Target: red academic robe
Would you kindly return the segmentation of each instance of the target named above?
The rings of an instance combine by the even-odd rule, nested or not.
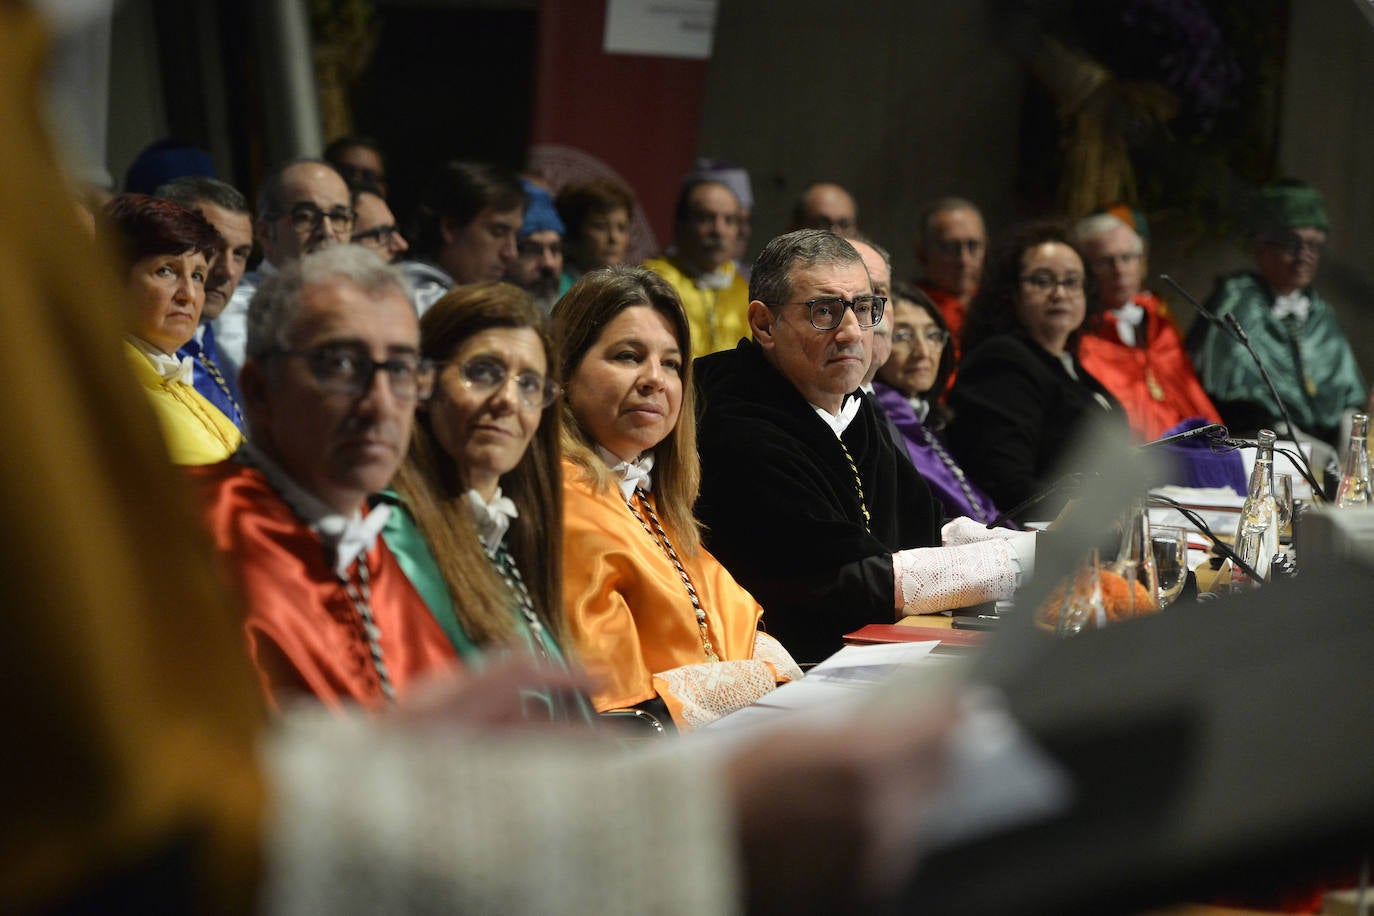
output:
[[[204,495],[204,519],[232,579],[241,589],[247,611],[244,626],[249,652],[273,707],[296,694],[312,695],[335,707],[347,699],[375,708],[384,702],[359,615],[328,561],[320,538],[293,513],[260,471],[232,460],[187,470]],[[380,536],[367,556],[373,613],[380,631],[383,656],[398,697],[422,673],[454,664],[454,649]]]
[[[1213,423],[1221,423],[1220,416],[1199,382],[1177,330],[1168,316],[1167,307],[1153,293],[1143,292],[1133,300],[1146,310],[1143,322],[1144,346],[1128,346],[1120,340],[1115,320],[1106,315],[1096,328],[1084,333],[1079,344],[1079,360],[1087,371],[1101,382],[1123,405],[1132,428],[1146,440],[1158,439],[1167,430],[1187,418],[1202,417]]]

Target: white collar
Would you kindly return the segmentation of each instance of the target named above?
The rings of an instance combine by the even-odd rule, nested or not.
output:
[[[341,580],[347,580],[349,566],[372,549],[391,512],[391,507],[384,503],[376,505],[365,515],[357,508],[349,515],[340,514],[298,483],[279,465],[249,442],[245,442],[235,454],[235,459],[246,465],[258,468],[296,516],[320,536],[327,556],[332,560],[332,569]]]
[[[929,402],[918,396],[912,396],[907,399],[920,422],[924,424],[930,412],[931,406]]]
[[[167,354],[146,341],[134,335],[125,335],[126,340],[146,357],[165,382],[192,384],[194,360],[190,356],[182,357]]]
[[[712,271],[700,273],[693,278],[693,284],[698,288],[704,290],[722,290],[727,288],[732,284],[734,277],[734,266],[732,261],[727,261],[724,265]]]
[[[627,502],[631,499],[636,489],[641,488],[652,493],[652,480],[651,471],[654,465],[654,456],[651,451],[643,453],[633,462],[627,462],[598,445],[594,448],[597,454],[620,478],[618,486]]]
[[[510,526],[511,521],[519,516],[517,508],[512,500],[504,496],[498,485],[490,502],[485,501],[475,489],[468,489],[467,494],[480,539],[488,552],[495,551],[502,541]]]
[[[1299,289],[1288,294],[1276,297],[1271,310],[1274,317],[1281,320],[1290,316],[1296,317],[1300,323],[1306,321],[1310,308],[1310,300]]]
[[[1137,340],[1137,329],[1141,324],[1145,315],[1144,307],[1137,302],[1131,301],[1116,309],[1109,309],[1108,312],[1116,321],[1118,336],[1123,344],[1130,346],[1136,346]]]
[[[811,405],[818,415],[834,433],[837,437],[841,437],[858,413],[861,405],[861,399],[850,395],[843,403],[838,415],[832,414],[823,408],[813,404]]]

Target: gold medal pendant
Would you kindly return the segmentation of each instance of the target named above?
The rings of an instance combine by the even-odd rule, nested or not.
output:
[[[1162,402],[1165,398],[1165,391],[1155,377],[1152,370],[1147,367],[1145,375],[1145,382],[1150,395],[1155,401]]]

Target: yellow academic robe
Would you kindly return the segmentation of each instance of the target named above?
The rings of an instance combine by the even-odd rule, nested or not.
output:
[[[761,606],[704,547],[691,557],[678,551],[706,613],[710,641],[725,667],[700,668],[708,662],[694,610],[679,572],[614,487],[597,493],[576,464],[564,461],[564,602],[569,632],[580,659],[597,684],[592,697],[598,711],[631,706],[661,695],[678,725],[694,725],[751,702],[797,673],[787,653],[765,635],[762,651],[771,657],[768,661],[755,657]]]
[[[643,265],[668,281],[678,293],[688,319],[694,358],[718,351],[733,348],[741,338],[753,337],[747,319],[749,299],[747,282],[736,270],[731,261],[722,268],[730,281],[722,288],[701,288],[674,260],[665,257],[646,260]]]
[[[171,460],[178,465],[200,465],[217,463],[226,459],[237,450],[242,441],[242,434],[228,417],[206,399],[189,384],[164,380],[148,358],[129,342],[123,341],[125,355],[156,414]]]

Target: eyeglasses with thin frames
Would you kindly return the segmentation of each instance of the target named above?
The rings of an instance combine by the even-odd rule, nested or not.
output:
[[[356,219],[356,211],[351,207],[336,207],[326,211],[311,202],[300,202],[291,206],[287,211],[274,214],[271,218],[276,219],[286,215],[296,230],[314,232],[320,228],[324,220],[328,220],[335,231],[342,233],[350,233]]]
[[[533,370],[526,370],[512,374],[504,362],[492,356],[481,355],[471,357],[458,366],[464,385],[471,390],[484,394],[501,389],[513,376],[519,401],[526,407],[532,409],[542,409],[553,403],[562,392],[561,386],[553,380]]]
[[[936,327],[929,328],[923,332],[919,333],[913,328],[907,327],[900,327],[894,330],[891,340],[894,345],[900,344],[904,345],[913,343],[919,335],[927,345],[933,348],[943,347],[948,341],[951,334],[946,330]]]
[[[1070,274],[1060,278],[1048,272],[1037,272],[1019,277],[1021,283],[1042,294],[1049,295],[1058,287],[1063,289],[1065,295],[1074,296],[1084,294],[1084,279],[1082,275]]]
[[[372,360],[360,347],[327,345],[307,350],[275,350],[269,356],[301,358],[321,391],[355,398],[364,396],[372,387],[377,372],[382,371],[386,376],[390,393],[399,400],[425,400],[432,393],[435,371],[434,364],[414,354],[397,356],[381,361]]]
[[[858,296],[852,300],[846,300],[840,297],[818,297],[798,303],[783,303],[804,305],[808,310],[810,324],[818,330],[829,331],[839,327],[843,320],[845,309],[853,311],[860,328],[872,328],[881,322],[887,300],[886,296]]]

